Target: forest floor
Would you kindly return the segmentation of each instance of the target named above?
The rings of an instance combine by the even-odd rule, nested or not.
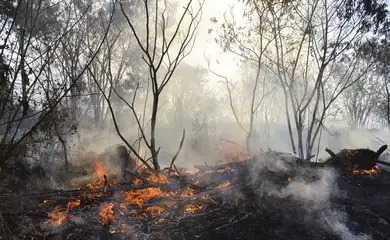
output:
[[[141,171],[139,176],[132,185],[117,184],[108,177],[100,178],[84,187],[71,190],[48,189],[31,192],[8,192],[0,195],[0,239],[290,239],[390,239],[390,172],[382,171],[374,176],[362,174],[344,176],[333,168],[317,167],[297,163],[272,154],[266,153],[255,157],[242,157],[235,161],[213,166],[197,166],[199,171],[187,172],[182,169],[156,176]]]

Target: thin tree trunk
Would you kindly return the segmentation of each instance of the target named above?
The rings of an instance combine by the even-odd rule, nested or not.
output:
[[[155,132],[157,117],[158,107],[159,97],[159,93],[157,92],[155,92],[153,96],[152,116],[151,117],[151,142],[150,142],[152,158],[153,164],[155,171],[159,172],[160,171],[160,167],[158,161],[158,153],[156,149],[155,136]]]
[[[246,150],[249,154],[251,151],[250,146],[250,142],[253,134],[254,116],[256,111],[255,106],[255,102],[257,90],[260,75],[260,71],[261,57],[258,61],[258,65],[257,70],[255,83],[252,90],[251,102],[250,117],[250,122],[249,129],[246,140]]]
[[[387,76],[385,76],[385,84],[387,99],[387,121],[388,127],[390,130],[390,91],[389,89]]]
[[[28,76],[25,69],[25,61],[24,46],[25,48],[24,39],[24,32],[22,31],[19,36],[20,52],[21,59],[20,60],[21,77],[22,85],[22,115],[25,116],[27,115],[29,107],[28,100],[27,91],[27,87],[29,83]]]

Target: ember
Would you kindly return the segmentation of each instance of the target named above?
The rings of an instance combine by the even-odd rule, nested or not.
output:
[[[164,210],[163,208],[156,206],[150,206],[152,207],[147,207],[145,210],[149,212],[150,214],[154,215],[161,214]]]
[[[44,204],[50,211],[50,219],[45,222],[73,231],[83,232],[84,236],[88,236],[85,229],[92,229],[100,227],[119,238],[127,239],[132,237],[119,235],[146,232],[152,234],[162,234],[162,239],[194,239],[196,235],[203,239],[209,239],[214,237],[213,232],[217,232],[222,237],[226,238],[230,235],[247,240],[248,235],[246,231],[254,232],[259,231],[266,236],[272,239],[279,239],[281,233],[283,238],[292,231],[276,229],[274,233],[267,232],[271,223],[281,227],[286,223],[291,224],[302,233],[309,234],[311,239],[331,239],[334,233],[330,233],[325,229],[311,225],[306,227],[304,223],[307,218],[305,204],[293,198],[295,187],[313,184],[312,188],[321,187],[321,178],[323,169],[316,169],[310,165],[290,164],[286,163],[287,169],[279,172],[271,171],[266,168],[259,168],[259,161],[255,158],[248,158],[238,162],[233,162],[212,166],[196,166],[201,170],[190,174],[182,169],[156,175],[145,169],[134,172],[133,184],[121,184],[111,181],[104,166],[95,157],[93,166],[99,178],[91,183],[85,188],[78,190],[60,191],[44,195]],[[379,174],[379,167],[375,166],[372,170],[354,170],[353,174]],[[381,226],[381,234],[385,234],[387,228],[383,227],[383,223],[376,221],[376,225]],[[76,224],[78,218],[86,218],[85,225]],[[301,239],[299,232],[293,232],[293,239]],[[347,213],[356,213],[357,209],[346,209]],[[349,178],[343,184],[348,184],[356,178]],[[86,207],[81,208],[73,209],[81,204]],[[265,183],[272,187],[272,191],[266,187]],[[385,214],[390,213],[387,209],[382,209]],[[324,216],[319,214],[316,218],[320,219]],[[256,172],[255,178],[252,173],[255,168]],[[360,225],[359,219],[353,219]],[[334,200],[329,199],[334,207]],[[358,189],[352,192],[358,194]],[[203,224],[193,224],[199,221]],[[294,180],[294,184],[287,183]],[[316,214],[315,210],[309,214]],[[348,178],[339,178],[343,181]],[[275,188],[275,194],[271,193]],[[311,190],[305,194],[311,194]],[[374,196],[376,192],[370,192]],[[387,221],[386,217],[380,217]]]
[[[370,175],[374,175],[379,176],[381,171],[380,170],[379,166],[377,165],[372,168],[373,169],[367,170],[353,170],[353,174],[358,175],[356,174]]]
[[[191,205],[186,205],[185,208],[186,211],[190,212],[194,212],[198,211],[202,209],[202,205],[190,204]]]
[[[216,188],[225,188],[230,185],[231,185],[231,182],[229,181],[227,181],[217,186]]]

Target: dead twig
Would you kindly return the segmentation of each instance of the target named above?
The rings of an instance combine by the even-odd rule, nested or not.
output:
[[[335,157],[336,155],[333,151],[327,148],[325,150],[327,153],[331,155],[331,157]]]
[[[149,181],[138,173],[137,171],[132,171],[126,168],[125,171],[126,172],[134,176],[143,181],[143,183],[147,184],[148,182],[149,184]]]
[[[185,129],[183,129],[182,136],[179,147],[176,153],[172,159],[170,166],[170,171],[173,171],[173,166],[176,159],[182,148],[184,142],[185,136]]]

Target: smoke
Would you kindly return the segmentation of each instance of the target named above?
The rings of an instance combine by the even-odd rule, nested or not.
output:
[[[341,239],[346,240],[367,240],[371,239],[371,237],[365,234],[360,234],[362,233],[356,234],[352,233],[348,227],[347,228],[346,223],[348,220],[346,214],[343,212],[328,208],[323,212],[322,212],[320,216],[323,223],[335,233],[341,237]]]
[[[160,100],[161,104],[158,114],[158,125],[156,131],[156,137],[157,145],[160,149],[159,159],[162,167],[168,166],[179,146],[182,130],[186,129],[186,136],[183,148],[176,162],[177,166],[192,169],[194,164],[212,164],[216,163],[230,153],[236,153],[244,150],[238,145],[244,145],[246,134],[232,116],[232,112],[228,103],[226,89],[210,75],[204,74],[204,69],[193,66],[201,63],[205,67],[203,46],[211,48],[206,36],[210,26],[209,17],[216,17],[222,19],[222,8],[217,8],[220,16],[215,16],[215,4],[205,6],[209,12],[205,12],[205,17],[200,26],[199,40],[195,44],[192,55],[184,62],[189,64],[178,72],[173,77]],[[321,212],[318,222],[339,235],[342,239],[369,239],[364,235],[356,235],[350,231],[346,225],[347,219],[346,214],[339,210],[333,209],[330,203],[332,196],[342,194],[338,189],[336,184],[337,174],[328,168],[320,170],[312,170],[314,175],[319,176],[318,180],[309,182],[302,179],[295,179],[284,188],[280,189],[265,183],[266,189],[263,193],[272,194],[281,198],[291,197],[304,205],[308,212]],[[253,151],[258,151],[270,148],[277,151],[292,152],[285,116],[281,89],[277,88],[261,106],[256,117],[252,142]],[[318,157],[320,161],[330,156],[323,150],[328,147],[336,152],[344,148],[368,148],[377,149],[380,145],[378,137],[389,144],[390,136],[387,131],[357,130],[349,130],[346,126],[331,124],[323,132],[319,146],[315,145],[314,152]],[[89,119],[83,120],[79,130],[79,135],[71,137],[68,141],[75,144],[70,153],[72,164],[79,165],[86,164],[85,159],[89,151],[100,153],[111,146],[123,143],[113,126],[112,121],[109,116],[105,128],[89,127]],[[116,116],[121,133],[132,145],[139,137],[139,132],[134,117],[129,109],[118,108],[122,110]],[[240,90],[233,93],[235,107],[243,126],[247,128],[247,103],[249,99],[251,89],[242,85]],[[145,92],[141,92],[135,104],[139,114],[149,122],[151,110],[151,96],[146,102]],[[284,161],[272,159],[263,159],[260,163],[261,167],[266,167],[273,171],[290,171],[290,165]],[[231,66],[236,65],[232,59],[229,66],[221,63],[219,67],[223,72],[229,69],[229,73],[238,75]],[[149,151],[145,144],[141,144],[139,154],[147,159],[150,155]],[[133,93],[129,93],[124,96],[127,100],[131,101]],[[150,129],[146,128],[145,132],[148,140],[150,139]],[[145,112],[147,116],[142,116],[145,102],[147,106]],[[250,80],[250,76],[245,76],[249,79],[238,78],[234,80]],[[141,59],[133,65],[144,64]],[[229,143],[219,139],[225,139],[236,143]],[[220,51],[216,48],[207,50]],[[217,86],[210,90],[213,85]]]
[[[299,170],[300,172],[287,186],[281,188],[269,182],[262,185],[263,189],[261,195],[266,194],[284,199],[291,198],[304,206],[308,218],[312,218],[310,222],[314,222],[322,228],[327,229],[331,232],[337,235],[344,240],[358,240],[371,239],[371,237],[365,234],[355,234],[347,227],[348,219],[347,214],[342,210],[334,208],[331,203],[332,197],[342,198],[346,197],[345,193],[339,190],[336,179],[340,177],[334,169],[320,169],[310,168],[308,169]],[[285,172],[285,167],[279,171]],[[314,182],[312,178],[318,178]],[[306,175],[306,181],[304,178]]]
[[[320,179],[311,183],[308,183],[302,180],[294,180],[285,188],[281,190],[280,195],[282,197],[292,196],[294,199],[303,203],[307,206],[308,209],[317,209],[324,205],[326,205],[329,201],[332,194],[338,194],[337,186],[335,182],[336,178],[336,175],[334,171],[329,169],[322,169],[320,170],[316,170],[318,175]]]

